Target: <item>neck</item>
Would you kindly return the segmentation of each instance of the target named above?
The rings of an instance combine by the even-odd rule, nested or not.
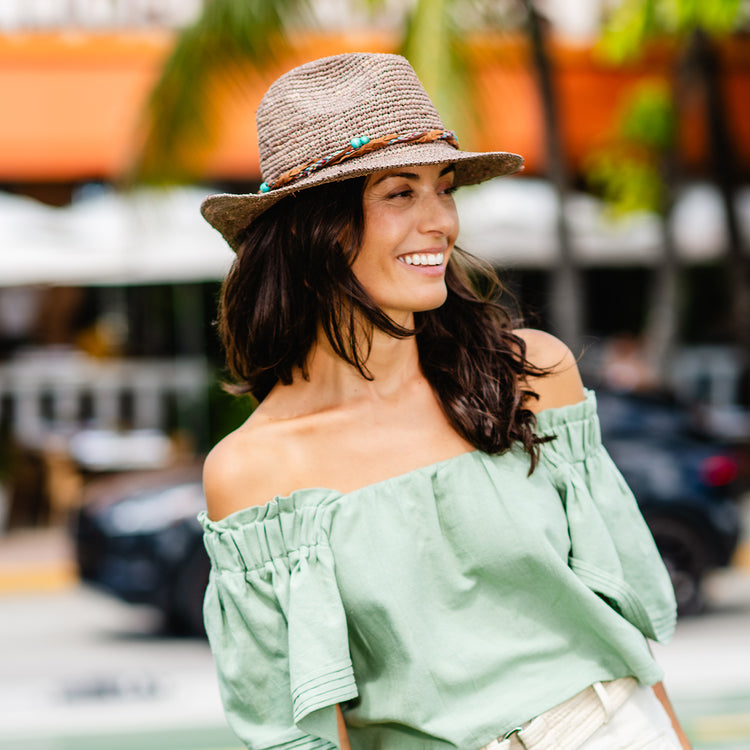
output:
[[[397,339],[375,328],[373,332],[372,347],[364,364],[372,376],[372,380],[365,379],[357,369],[341,358],[334,352],[324,334],[320,334],[308,362],[310,384],[326,391],[329,401],[339,402],[353,398],[386,398],[397,392],[420,375],[419,359],[416,338]],[[413,327],[413,320],[404,321],[403,325]]]

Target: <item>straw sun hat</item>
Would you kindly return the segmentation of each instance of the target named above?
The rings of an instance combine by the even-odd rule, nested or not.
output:
[[[268,89],[257,110],[257,127],[263,183],[258,194],[220,194],[207,197],[200,208],[202,213],[236,251],[243,231],[258,215],[286,196],[311,187],[388,169],[449,162],[455,164],[455,185],[472,184],[520,170],[524,161],[519,155],[505,152],[476,153],[459,150],[454,134],[447,130],[412,68],[405,58],[392,54],[351,53],[319,59],[295,68],[278,78]]]

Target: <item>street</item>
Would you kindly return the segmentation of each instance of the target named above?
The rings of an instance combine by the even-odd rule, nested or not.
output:
[[[3,671],[0,686],[0,750],[239,750],[240,744],[224,724],[209,649],[204,641],[158,636],[158,624],[150,610],[124,604],[76,583],[51,591],[5,593],[0,598],[0,662]],[[672,644],[654,647],[657,658],[667,672],[666,685],[696,750],[748,750],[750,740],[750,570],[737,568],[715,574],[708,587],[709,611],[698,617],[681,621]]]
[[[736,568],[715,573],[709,583],[708,590],[709,610],[702,615],[680,620],[674,640],[668,645],[653,645],[654,654],[666,672],[665,685],[696,750],[748,750],[750,746],[750,612],[750,570]]]
[[[240,745],[225,726],[209,650],[205,641],[158,636],[158,622],[150,610],[122,604],[84,586],[76,585],[58,592],[11,595],[0,598],[0,660],[3,677],[0,687],[0,747],[4,750],[167,750],[231,749]]]

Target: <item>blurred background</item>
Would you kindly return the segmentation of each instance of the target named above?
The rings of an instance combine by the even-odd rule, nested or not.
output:
[[[235,749],[239,745],[224,724],[199,611],[208,570],[195,517],[203,505],[199,467],[209,447],[248,416],[253,404],[222,392],[223,362],[214,327],[217,294],[232,254],[198,212],[207,193],[256,191],[260,182],[253,112],[269,83],[294,65],[325,55],[353,51],[400,52],[408,57],[464,149],[517,151],[527,160],[522,175],[459,190],[460,245],[497,266],[506,287],[505,303],[521,318],[562,337],[577,352],[587,384],[598,389],[605,442],[634,490],[672,576],[682,615],[674,642],[657,650],[671,693],[696,748],[750,748],[750,519],[750,4],[745,0],[15,0],[0,0],[0,645],[0,747],[16,750]]]

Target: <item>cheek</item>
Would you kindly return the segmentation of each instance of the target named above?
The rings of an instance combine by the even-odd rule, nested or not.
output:
[[[399,245],[400,236],[393,222],[383,215],[371,217],[364,231],[362,244],[352,267],[356,274],[358,270],[366,274],[368,269],[373,272],[379,269],[387,268],[393,260],[393,253]]]
[[[364,237],[363,248],[368,247],[372,252],[376,252],[388,249],[396,242],[400,231],[399,223],[387,212],[373,212],[366,223]]]
[[[377,254],[373,252],[374,246],[365,236],[365,240],[351,266],[352,272],[362,286],[369,289],[378,276],[378,261]]]

